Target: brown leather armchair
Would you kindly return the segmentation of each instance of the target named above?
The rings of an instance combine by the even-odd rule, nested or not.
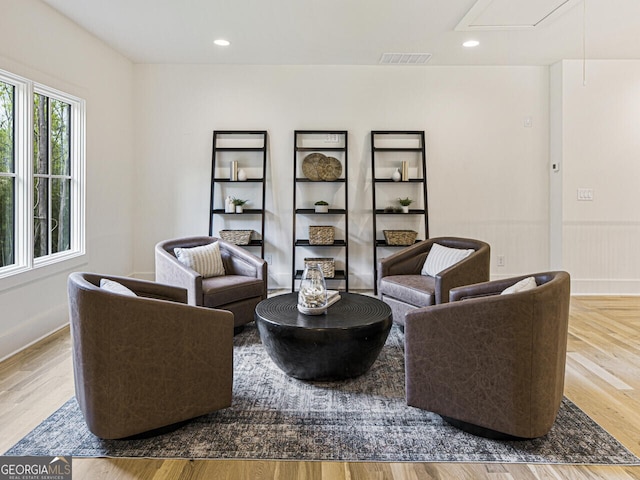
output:
[[[570,296],[570,278],[568,273],[560,271],[542,273],[466,286],[450,290],[450,303],[414,310],[407,313],[405,326],[406,398],[408,405],[437,413],[450,423],[474,434],[496,438],[535,438],[546,434],[554,423],[563,395]],[[499,296],[503,290],[528,276],[534,276],[537,286],[531,290]]]
[[[488,281],[490,269],[490,246],[486,243],[478,240],[452,237],[430,238],[406,248],[392,255],[378,261],[378,277],[377,281],[379,298],[391,307],[394,322],[404,326],[405,313],[418,308],[449,302],[449,291],[454,287]],[[435,243],[446,247],[460,249],[474,249],[473,253],[458,263],[440,272],[434,276],[421,275],[420,273],[426,258]]]
[[[229,312],[186,305],[187,295],[184,289],[134,279],[86,273],[72,273],[68,279],[68,289],[76,397],[90,431],[99,437],[109,439],[128,437],[193,418],[231,405],[233,376],[233,315]],[[100,288],[101,279],[113,280],[133,291],[138,296],[129,296]]]
[[[244,325],[254,320],[255,305],[267,297],[267,263],[262,259],[237,246],[214,237],[202,236],[168,240],[158,243],[155,248],[155,277],[157,282],[182,287],[188,291],[188,304],[231,311],[234,315],[235,326],[239,329]],[[204,278],[197,272],[181,263],[176,257],[174,251],[175,247],[188,248],[210,244],[217,241],[220,245],[220,251],[226,274],[223,276]]]

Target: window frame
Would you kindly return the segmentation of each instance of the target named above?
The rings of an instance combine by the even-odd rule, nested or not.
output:
[[[15,178],[14,205],[14,234],[15,242],[14,263],[0,268],[0,280],[85,255],[85,238],[86,234],[85,209],[86,200],[85,196],[86,140],[86,104],[85,100],[0,69],[0,81],[14,85],[14,172]],[[70,118],[71,130],[70,134],[71,216],[70,249],[34,258],[34,248],[33,189],[34,183],[33,160],[33,105],[35,92],[71,105]]]
[[[13,249],[12,253],[13,263],[8,265],[14,265],[16,256],[15,247],[16,221],[15,217],[16,207],[16,190],[17,178],[15,157],[16,129],[16,105],[17,87],[11,82],[3,81],[6,80],[0,77],[0,82],[11,87],[13,89],[12,96],[12,105],[13,109],[12,116],[12,123],[11,127],[12,133],[12,143],[11,148],[13,156],[12,161],[12,169],[9,171],[0,171],[0,181],[7,178],[11,180],[12,188],[12,214],[11,225],[13,226],[12,239]]]

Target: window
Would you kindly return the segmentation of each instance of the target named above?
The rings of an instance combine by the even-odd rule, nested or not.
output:
[[[15,186],[16,180],[14,154],[14,121],[15,87],[11,84],[0,81],[0,268],[13,264],[15,255]]]
[[[84,101],[16,76],[0,71],[0,278],[84,254]]]
[[[33,137],[33,254],[37,258],[53,253],[67,251],[71,248],[70,241],[70,230],[71,226],[70,215],[71,194],[70,153],[70,117],[71,105],[38,93],[34,94],[33,123],[34,128]]]

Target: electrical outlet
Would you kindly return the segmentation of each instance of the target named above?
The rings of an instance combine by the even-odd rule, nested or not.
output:
[[[497,255],[496,260],[497,266],[500,267],[504,267],[506,263],[505,256],[503,255]]]
[[[268,265],[271,265],[272,263],[272,255],[270,254],[265,254],[264,259]]]

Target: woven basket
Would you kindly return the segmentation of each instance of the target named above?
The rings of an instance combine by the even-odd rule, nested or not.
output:
[[[334,243],[335,237],[335,228],[332,226],[309,226],[309,241],[310,245],[330,245]]]
[[[395,245],[406,246],[414,244],[417,236],[417,232],[410,230],[383,230],[386,242],[389,245]]]
[[[240,245],[249,245],[250,241],[253,230],[221,230],[219,233],[220,237],[223,240],[233,244]]]
[[[335,262],[333,258],[326,258],[304,258],[305,267],[309,265],[319,265],[322,271],[325,278],[335,278]]]

